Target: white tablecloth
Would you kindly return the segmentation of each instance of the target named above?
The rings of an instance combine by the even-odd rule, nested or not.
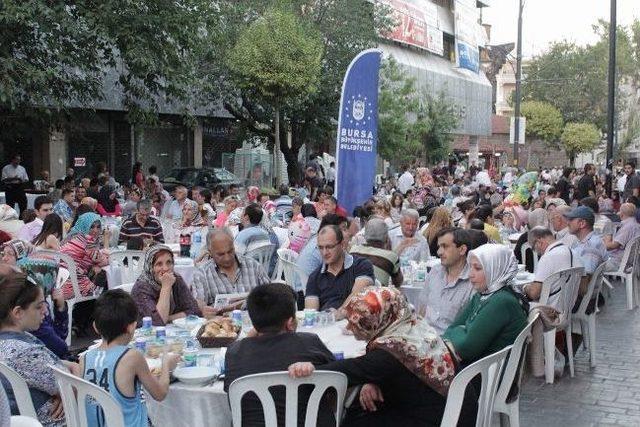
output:
[[[231,426],[231,413],[227,396],[223,389],[223,381],[216,381],[213,385],[197,386],[187,385],[177,382],[170,385],[169,392],[164,401],[160,402],[155,401],[149,396],[147,400],[148,414],[153,424],[160,427],[164,426],[181,427],[201,426],[224,427]],[[364,354],[366,342],[358,341],[351,335],[344,335],[342,331],[347,321],[342,321],[330,326],[309,328],[299,326],[298,331],[316,333],[331,352],[344,352],[345,358],[355,357]],[[219,349],[211,349],[206,352],[216,353]]]
[[[110,265],[103,268],[107,276],[108,289],[111,289],[115,288],[123,284],[122,273],[122,267],[114,265]],[[183,261],[177,261],[174,267],[174,271],[182,277],[187,285],[191,285],[193,279],[193,275],[195,271],[195,267],[192,261],[190,265],[182,264],[178,263]]]

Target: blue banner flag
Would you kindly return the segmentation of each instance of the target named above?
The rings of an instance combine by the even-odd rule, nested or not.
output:
[[[381,51],[377,49],[368,49],[358,54],[353,60],[347,69],[343,83],[340,108],[336,147],[336,189],[335,194],[340,205],[345,208],[350,215],[355,207],[362,204],[372,196],[376,169],[379,71],[381,58]]]

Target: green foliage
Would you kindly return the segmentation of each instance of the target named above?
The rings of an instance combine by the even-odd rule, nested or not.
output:
[[[526,126],[527,135],[539,138],[546,142],[556,142],[562,133],[563,123],[562,115],[558,109],[549,103],[537,101],[528,101],[521,104],[521,114],[527,119]]]
[[[443,92],[435,98],[416,86],[414,78],[407,77],[401,67],[392,58],[384,62],[381,69],[379,101],[378,152],[382,157],[398,165],[420,155],[424,157],[428,163],[435,163],[446,158],[450,150],[450,144],[453,138],[451,132],[458,126],[458,119],[451,107],[451,103]]]
[[[523,82],[523,99],[547,102],[560,110],[565,121],[594,123],[602,132],[606,131],[607,89],[608,43],[608,23],[600,20],[593,30],[600,38],[594,45],[581,46],[565,41],[552,44],[548,51],[532,60],[525,68],[526,76]],[[617,69],[618,79],[636,78],[638,71],[640,25],[637,21],[630,27],[617,27]]]
[[[415,79],[406,77],[398,65],[392,58],[383,62],[380,73],[380,86],[378,103],[379,107],[378,136],[378,155],[396,164],[402,164],[419,155],[422,147],[421,134],[428,125],[422,116],[419,120],[410,120],[410,113],[420,110],[419,97],[415,87]]]
[[[303,26],[294,14],[285,10],[271,9],[242,32],[233,50],[229,52],[228,65],[238,87],[272,103],[287,103],[292,98],[296,100],[316,91],[320,76],[323,47],[319,34],[314,30]]]
[[[561,142],[565,150],[569,156],[572,164],[577,154],[589,151],[595,148],[600,143],[601,135],[597,127],[590,123],[567,123],[561,137]]]
[[[125,105],[134,117],[140,119],[153,119],[160,103],[170,102],[187,105],[196,103],[201,81],[196,73],[204,56],[202,47],[212,44],[218,35],[219,17],[213,2],[202,0],[131,0],[124,2],[115,0],[63,2],[36,0],[5,0],[0,7],[0,109],[20,114],[46,114],[53,110],[64,110],[79,105],[95,105],[104,98],[105,92],[122,89]],[[115,88],[104,84],[107,73],[116,77]],[[185,107],[184,114],[190,114],[191,110]]]
[[[303,93],[298,97],[291,96],[288,102],[281,105],[280,109],[285,124],[281,127],[281,141],[285,141],[284,132],[291,131],[291,146],[282,142],[281,148],[288,165],[289,178],[295,180],[299,173],[297,162],[298,153],[303,144],[321,145],[334,144],[342,81],[349,63],[362,50],[377,46],[378,31],[390,28],[391,23],[387,8],[375,8],[368,0],[332,1],[304,0],[225,0],[218,2],[221,15],[225,16],[223,36],[225,40],[212,47],[217,53],[213,56],[226,58],[231,47],[235,46],[244,29],[274,7],[290,10],[297,15],[302,25],[309,31],[317,30],[323,43],[320,78],[313,93]],[[237,88],[230,85],[232,72],[227,65],[213,62],[211,66],[216,67],[216,79],[222,85],[220,92],[226,95],[224,105],[240,122],[241,127],[257,136],[266,137],[271,144],[275,141],[275,130],[272,121],[274,105],[248,88]]]

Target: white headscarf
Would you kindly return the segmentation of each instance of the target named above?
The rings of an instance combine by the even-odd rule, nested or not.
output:
[[[528,218],[528,222],[529,230],[537,226],[548,227],[548,219],[546,210],[541,208],[537,208],[530,212]]]
[[[513,280],[517,273],[518,269],[517,261],[511,249],[507,246],[499,244],[485,244],[469,252],[468,257],[470,263],[470,256],[475,256],[483,267],[487,289],[481,295],[488,296],[506,286],[511,286]]]

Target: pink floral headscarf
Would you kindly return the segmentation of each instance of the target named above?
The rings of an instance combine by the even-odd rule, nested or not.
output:
[[[346,306],[347,318],[352,329],[369,339],[367,351],[380,348],[390,353],[408,369],[430,387],[442,395],[446,395],[455,374],[455,368],[451,354],[440,336],[426,321],[415,316],[404,297],[398,289],[387,287],[368,287],[358,294],[353,296]]]
[[[304,219],[300,217],[299,219],[296,219],[289,224],[288,232],[289,240],[289,248],[297,253],[299,253],[309,240],[311,236],[311,227]]]

